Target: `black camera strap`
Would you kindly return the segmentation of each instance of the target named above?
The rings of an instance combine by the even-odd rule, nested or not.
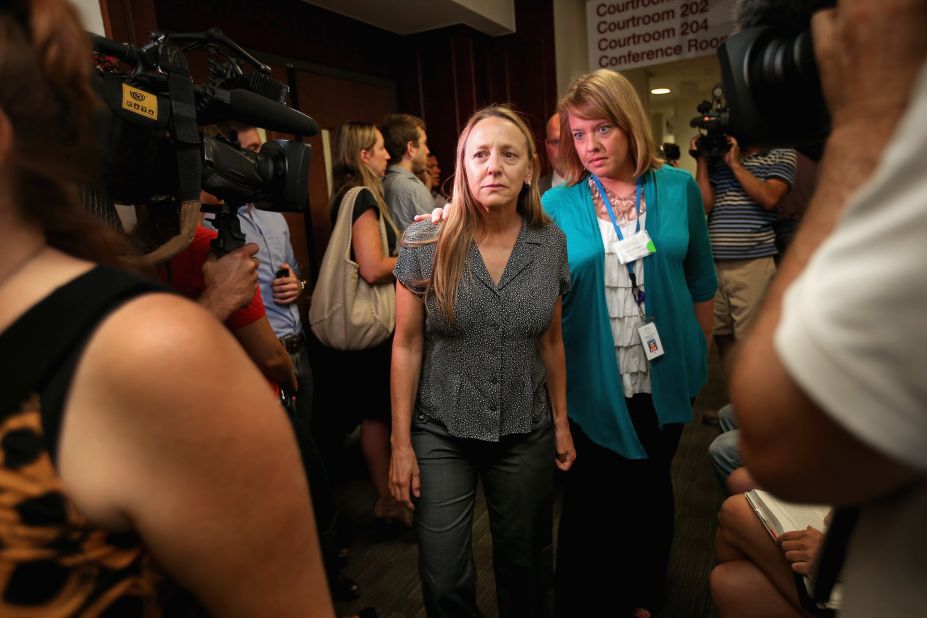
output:
[[[17,319],[0,337],[0,366],[5,384],[0,394],[0,418],[16,409],[29,394],[43,387],[54,373],[59,370],[68,356],[85,341],[94,328],[117,306],[141,293],[169,291],[159,284],[116,269],[98,266],[58,288]]]
[[[183,203],[199,199],[202,161],[201,144],[197,123],[194,86],[185,57],[177,46],[165,41],[160,50],[159,67],[168,74],[168,87],[171,103],[171,117],[176,144],[176,153],[178,168],[178,196]]]
[[[860,507],[847,507],[834,510],[831,521],[828,527],[817,557],[811,581],[811,588],[810,593],[811,599],[817,608],[824,609],[830,599],[846,558],[847,549],[860,514]]]

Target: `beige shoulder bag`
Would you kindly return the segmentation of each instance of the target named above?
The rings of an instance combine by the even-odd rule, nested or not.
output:
[[[392,281],[370,285],[360,276],[358,263],[351,259],[352,235],[352,215],[357,197],[364,187],[356,187],[347,191],[341,202],[335,225],[325,252],[316,284],[312,295],[309,317],[311,330],[320,341],[329,347],[341,350],[358,350],[369,349],[386,340],[392,333],[395,327],[395,287]],[[385,256],[389,254],[384,218],[380,215],[379,224],[382,250]]]

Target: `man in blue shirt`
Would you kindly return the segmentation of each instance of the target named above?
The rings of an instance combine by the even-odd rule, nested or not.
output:
[[[413,221],[414,215],[431,213],[434,206],[434,200],[430,187],[426,187],[416,175],[426,170],[428,156],[430,152],[428,148],[424,120],[408,114],[394,114],[386,117],[380,129],[384,137],[384,145],[390,156],[390,163],[383,181],[385,199],[389,207],[391,217],[400,232],[404,231]]]
[[[260,210],[249,204],[239,208],[238,214],[240,227],[248,242],[258,244],[258,281],[268,320],[275,333],[289,353],[298,378],[297,411],[300,420],[308,425],[311,416],[312,378],[304,338],[298,300],[307,283],[299,278],[300,273],[290,240],[289,226],[281,213]],[[258,130],[252,126],[237,129],[238,143],[244,148],[258,152],[262,142]]]
[[[339,601],[356,599],[359,595],[359,585],[339,573],[338,558],[339,551],[336,547],[336,512],[325,466],[310,432],[312,408],[313,383],[298,301],[306,286],[306,281],[300,278],[300,271],[291,243],[288,223],[282,214],[258,209],[251,203],[239,208],[238,215],[240,227],[248,242],[258,245],[258,282],[268,321],[290,356],[297,376],[298,391],[295,395],[295,410],[290,410],[295,433],[298,441],[311,492],[325,565],[333,597]],[[244,148],[259,153],[263,141],[259,131],[253,127],[241,127],[236,130],[238,143]]]

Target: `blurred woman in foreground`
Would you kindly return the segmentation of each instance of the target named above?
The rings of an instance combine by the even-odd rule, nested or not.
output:
[[[76,187],[87,179],[81,166],[92,160],[86,141],[95,102],[89,85],[90,53],[87,37],[72,7],[62,0],[19,0],[0,7],[0,357],[4,361],[0,411],[0,615],[36,612],[49,616],[159,613],[179,607],[186,595],[170,593],[183,588],[213,615],[332,616],[314,529],[309,497],[292,433],[261,375],[218,321],[199,307],[132,275],[93,263],[116,263],[107,232],[79,206]]]

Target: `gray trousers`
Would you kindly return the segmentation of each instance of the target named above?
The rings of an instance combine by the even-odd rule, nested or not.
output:
[[[552,535],[554,460],[555,451],[552,424],[546,413],[529,434],[502,437],[498,443],[452,437],[442,424],[416,412],[413,422],[412,439],[421,474],[421,497],[415,500],[415,516],[419,547],[419,568],[427,614],[431,618],[480,616],[476,603],[476,576],[472,550],[473,514],[478,480],[482,483],[488,509],[493,543],[493,560],[500,618],[549,617],[552,613],[552,586],[553,564]]]

